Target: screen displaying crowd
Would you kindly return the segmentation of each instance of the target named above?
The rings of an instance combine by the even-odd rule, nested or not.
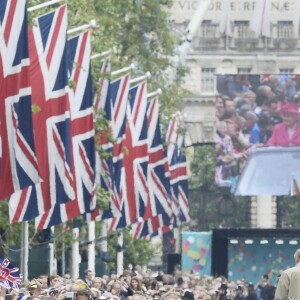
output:
[[[274,146],[285,147],[300,146],[300,75],[217,75],[216,118],[216,133],[215,137],[216,149],[216,168],[215,177],[217,185],[230,187],[232,192],[234,192],[238,178],[247,160],[253,151],[258,147],[267,147]]]

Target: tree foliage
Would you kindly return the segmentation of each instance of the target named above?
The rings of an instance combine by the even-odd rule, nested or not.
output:
[[[194,147],[194,155],[191,164],[191,175],[189,183],[190,185],[190,193],[189,197],[190,201],[190,208],[192,220],[191,225],[191,229],[197,231],[209,230],[220,227],[249,227],[249,203],[250,199],[247,197],[237,197],[230,194],[228,190],[220,190],[215,184],[214,174],[215,170],[215,156],[214,145],[204,145]]]
[[[285,228],[289,228],[300,229],[300,221],[299,217],[300,209],[300,196],[283,196],[281,197],[277,197],[277,222],[279,227]]]
[[[123,251],[124,255],[124,267],[127,268],[130,264],[134,266],[137,265],[146,265],[153,256],[156,250],[148,241],[140,239],[134,240],[130,232],[130,228],[125,228],[123,231],[123,247],[118,246],[118,235],[113,235],[109,240],[109,247],[108,252],[112,260],[108,265],[110,270],[116,270],[116,261],[115,257],[117,256],[117,251]]]

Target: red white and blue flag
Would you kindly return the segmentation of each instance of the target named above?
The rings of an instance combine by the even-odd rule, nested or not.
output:
[[[139,222],[132,225],[132,231],[135,238],[150,236],[165,226],[169,226],[172,218],[172,208],[169,185],[166,170],[167,160],[164,151],[160,128],[159,115],[159,106],[158,99],[154,97],[148,104],[147,114],[148,122],[148,133],[149,147],[148,152],[149,156],[148,173],[149,198],[144,217],[142,222]]]
[[[170,218],[162,214],[153,217],[143,222],[136,223],[131,226],[131,231],[133,239],[139,239],[141,238],[146,239],[150,239],[155,236],[160,235],[169,231],[173,229],[172,224],[170,224]]]
[[[123,151],[123,142],[125,137],[126,113],[128,102],[128,97],[130,82],[130,75],[129,73],[117,79],[109,82],[108,87],[103,83],[100,87],[105,88],[107,96],[106,99],[101,101],[99,108],[103,110],[110,125],[110,129],[108,133],[100,132],[97,135],[102,148],[108,153],[108,157],[104,160],[97,156],[96,170],[97,168],[97,184],[108,191],[110,195],[110,206],[108,210],[101,212],[96,210],[93,215],[92,219],[117,219],[121,216],[122,202],[121,180]],[[114,145],[106,136],[107,133],[111,135],[115,141]],[[102,94],[104,96],[105,92],[98,92],[98,95]]]
[[[101,147],[109,154],[107,158],[99,160],[99,167],[100,186],[108,191],[110,195],[110,206],[108,210],[102,212],[101,219],[118,218],[121,216],[122,202],[121,187],[120,189],[123,152],[122,144],[125,136],[126,116],[126,112],[128,101],[128,97],[130,82],[130,74],[125,74],[124,76],[108,83],[108,87],[105,81],[102,81],[101,88],[105,90],[100,93],[103,95],[107,94],[106,100],[100,100],[100,110],[102,107],[107,119],[110,124],[110,132],[107,133],[112,135],[115,142],[114,144],[106,137],[105,133],[100,132],[100,139]],[[102,67],[103,71],[109,69]]]
[[[172,201],[172,208],[174,217],[174,221],[173,226],[176,227],[182,223],[190,221],[189,209],[188,194],[188,182],[187,165],[185,153],[184,142],[183,128],[179,127],[177,121],[172,120],[170,123],[168,134],[169,139],[168,144],[168,150],[170,174],[171,195]]]
[[[0,285],[5,288],[8,289],[19,290],[21,286],[22,282],[18,268],[13,266],[10,261],[6,258],[0,258]]]
[[[4,0],[0,2],[0,200],[7,198],[15,192],[32,185],[40,181],[38,172],[36,154],[35,155],[31,110],[31,91],[29,73],[29,69],[30,63],[28,51],[27,15],[26,0],[15,1],[15,0],[10,1]]]
[[[71,118],[71,131],[72,137],[73,157],[76,192],[76,199],[78,202],[81,213],[89,212],[95,208],[95,192],[96,188],[95,175],[95,139],[93,104],[93,91],[90,60],[91,50],[91,32],[89,31],[69,40],[68,44],[71,80],[75,82],[75,87],[70,90]]]
[[[61,6],[61,7],[36,19],[36,25],[29,29],[30,52],[29,50],[31,63],[30,70],[31,74],[32,96],[32,102],[37,107],[37,112],[33,114],[33,121],[36,150],[39,168],[43,182],[29,189],[25,189],[21,193],[13,195],[9,201],[10,207],[10,219],[12,223],[20,222],[26,220],[39,216],[50,209],[57,203],[64,203],[69,201],[75,199],[74,184],[74,178],[72,172],[71,131],[70,108],[68,92],[68,67],[66,47],[67,19],[67,6]],[[41,227],[46,220],[42,218],[39,223]]]
[[[168,187],[166,175],[166,165],[167,161],[164,153],[164,149],[161,135],[159,117],[159,106],[158,99],[154,97],[148,104],[147,114],[148,126],[148,143],[149,141],[148,150],[149,159],[148,168],[149,199],[144,218],[145,220],[153,216],[163,214],[171,217],[172,213],[171,204],[168,191]]]
[[[48,228],[54,225],[66,222],[76,217],[81,214],[92,211],[95,207],[95,152],[93,102],[93,92],[90,62],[91,46],[90,39],[91,39],[89,31],[72,38],[68,41],[68,55],[70,80],[73,86],[69,91],[69,95],[71,111],[71,121],[72,161],[72,168],[75,185],[75,199],[62,204],[59,203],[55,205],[41,217],[37,218],[38,223],[37,228],[42,229]]]
[[[105,110],[106,102],[107,102],[107,98],[110,82],[107,76],[110,73],[111,69],[111,65],[109,60],[104,60],[101,67],[100,77],[98,83],[98,87],[94,100],[94,109],[96,114],[99,110]]]
[[[124,139],[121,145],[122,153],[121,183],[121,190],[119,194],[123,199],[122,214],[121,218],[115,218],[110,221],[109,230],[113,230],[116,228],[122,228],[135,222],[144,216],[149,194],[147,178],[148,166],[148,161],[147,114],[147,85],[146,80],[129,89],[129,97],[127,111],[126,131]],[[114,160],[117,161],[117,157],[114,151]]]

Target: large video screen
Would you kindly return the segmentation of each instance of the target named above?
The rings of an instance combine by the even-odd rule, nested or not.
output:
[[[215,137],[216,151],[216,168],[215,177],[217,185],[230,188],[233,193],[235,192],[240,176],[248,161],[252,154],[262,148],[267,150],[262,155],[274,152],[271,148],[281,147],[283,152],[287,148],[300,146],[300,75],[217,75],[216,118],[216,133]],[[275,163],[268,163],[266,159],[267,166],[259,165],[256,168],[256,172],[264,172],[269,168],[276,167],[276,162],[277,158],[275,156]],[[288,172],[288,176],[285,180],[289,186],[292,176],[296,175],[293,169],[293,174]],[[268,172],[272,174],[281,170],[269,169]],[[255,188],[248,194],[255,195]],[[280,152],[277,157],[280,161]],[[266,188],[266,194],[272,194],[268,192]]]
[[[287,268],[295,266],[294,257],[294,253],[299,247],[296,241],[287,238],[279,239],[270,239],[252,238],[250,239],[240,238],[229,241],[228,248],[228,278],[233,281],[242,280],[249,282],[252,282],[255,286],[265,274],[267,275],[272,283],[275,284],[281,272]]]

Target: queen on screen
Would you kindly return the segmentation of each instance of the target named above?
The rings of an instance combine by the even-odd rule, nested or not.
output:
[[[267,146],[280,146],[284,147],[295,146],[300,146],[300,106],[293,102],[285,101],[282,105],[280,110],[280,114],[282,118],[282,123],[276,125],[270,138],[267,142]]]

